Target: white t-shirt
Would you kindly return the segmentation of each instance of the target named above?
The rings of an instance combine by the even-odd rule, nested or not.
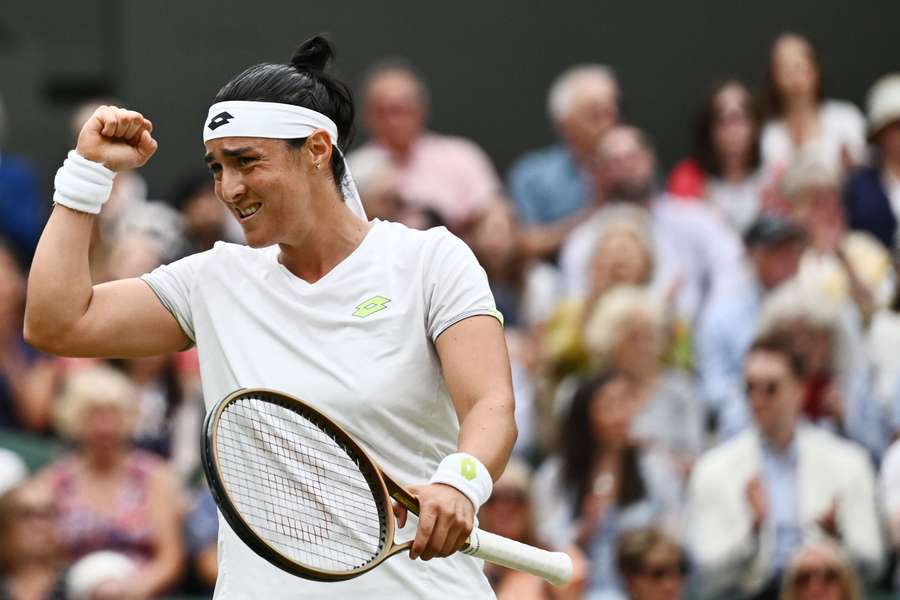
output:
[[[764,126],[760,141],[762,158],[767,171],[778,173],[787,168],[799,151],[815,148],[815,152],[820,153],[821,158],[841,171],[844,172],[843,153],[847,153],[854,164],[863,164],[866,159],[865,118],[859,110],[851,103],[827,99],[822,105],[819,112],[819,131],[817,136],[804,144],[804,148],[797,148],[794,143],[783,119],[771,120]]]
[[[470,315],[498,315],[484,271],[468,247],[442,227],[423,232],[378,219],[359,246],[321,279],[311,284],[295,276],[278,261],[279,247],[257,249],[219,242],[210,250],[159,268],[143,277],[197,346],[205,401],[208,408],[238,387],[269,387],[301,398],[325,412],[356,438],[401,485],[426,483],[443,457],[457,450],[458,421],[443,378],[433,341],[447,328]],[[254,554],[220,518],[219,569],[216,600],[263,598],[267,600],[471,598],[494,598],[479,561],[458,553],[448,558],[412,562],[404,555],[394,556],[366,575],[341,583],[317,583],[290,576]],[[402,541],[414,537],[415,518],[397,536]]]

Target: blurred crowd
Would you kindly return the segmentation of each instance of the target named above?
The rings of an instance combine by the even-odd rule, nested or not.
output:
[[[519,435],[513,458],[479,515],[481,527],[521,541],[571,553],[576,567],[572,582],[557,589],[530,575],[486,567],[500,600],[663,600],[683,598],[858,600],[866,593],[900,594],[900,442],[900,286],[900,73],[886,74],[871,86],[864,108],[826,94],[824,71],[808,38],[784,33],[772,45],[761,90],[733,78],[714,82],[698,104],[690,150],[668,173],[660,169],[651,137],[621,111],[624,94],[611,66],[578,64],[560,73],[547,92],[547,115],[559,139],[551,147],[526,151],[503,178],[477,142],[428,129],[430,98],[423,76],[408,61],[390,60],[373,65],[356,91],[366,139],[347,156],[369,216],[424,229],[443,225],[467,242],[485,269],[505,325],[516,394]],[[63,359],[36,353],[21,340],[25,280],[50,197],[26,159],[2,153],[0,157],[0,510],[0,599],[139,599],[178,594],[208,595],[216,576],[217,513],[199,470],[199,432],[203,414],[196,351],[136,360]],[[190,172],[165,201],[149,200],[141,174],[119,173],[111,198],[98,219],[90,259],[94,282],[135,276],[222,240],[241,243],[241,230],[216,198],[210,176]],[[60,447],[48,463],[25,465],[24,442]],[[73,138],[97,103],[87,103],[72,116]]]

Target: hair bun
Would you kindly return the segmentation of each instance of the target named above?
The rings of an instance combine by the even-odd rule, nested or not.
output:
[[[294,53],[290,61],[292,66],[301,71],[306,71],[319,72],[323,71],[334,56],[335,52],[332,43],[321,34],[313,37],[302,43]]]

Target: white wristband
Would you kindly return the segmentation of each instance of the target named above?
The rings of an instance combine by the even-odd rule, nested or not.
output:
[[[78,154],[75,150],[71,150],[62,167],[58,170],[54,181],[55,191],[53,198],[54,203],[62,205],[77,211],[93,214],[99,214],[102,206],[109,198],[116,173],[100,163],[89,160]]]
[[[472,503],[477,513],[482,504],[487,501],[492,491],[493,484],[491,476],[486,467],[474,456],[464,453],[454,453],[444,458],[429,482],[445,484],[454,487],[466,496]]]

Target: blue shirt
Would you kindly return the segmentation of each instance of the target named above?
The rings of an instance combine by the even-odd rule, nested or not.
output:
[[[45,209],[50,202],[39,193],[38,180],[30,164],[23,160],[8,154],[1,154],[0,159],[0,212],[4,216],[0,220],[0,238],[6,238],[13,247],[19,261],[24,264],[30,264],[35,249],[44,223]]]
[[[521,221],[526,224],[548,224],[556,222],[575,213],[586,205],[593,192],[592,186],[568,149],[562,143],[547,148],[531,152],[516,161],[510,170],[508,178],[508,189],[518,209]]]
[[[776,545],[773,563],[777,571],[781,571],[785,568],[793,553],[801,544],[804,539],[798,513],[797,454],[796,435],[787,449],[780,450],[763,441],[763,469],[762,478],[767,497],[770,517],[776,531]]]

